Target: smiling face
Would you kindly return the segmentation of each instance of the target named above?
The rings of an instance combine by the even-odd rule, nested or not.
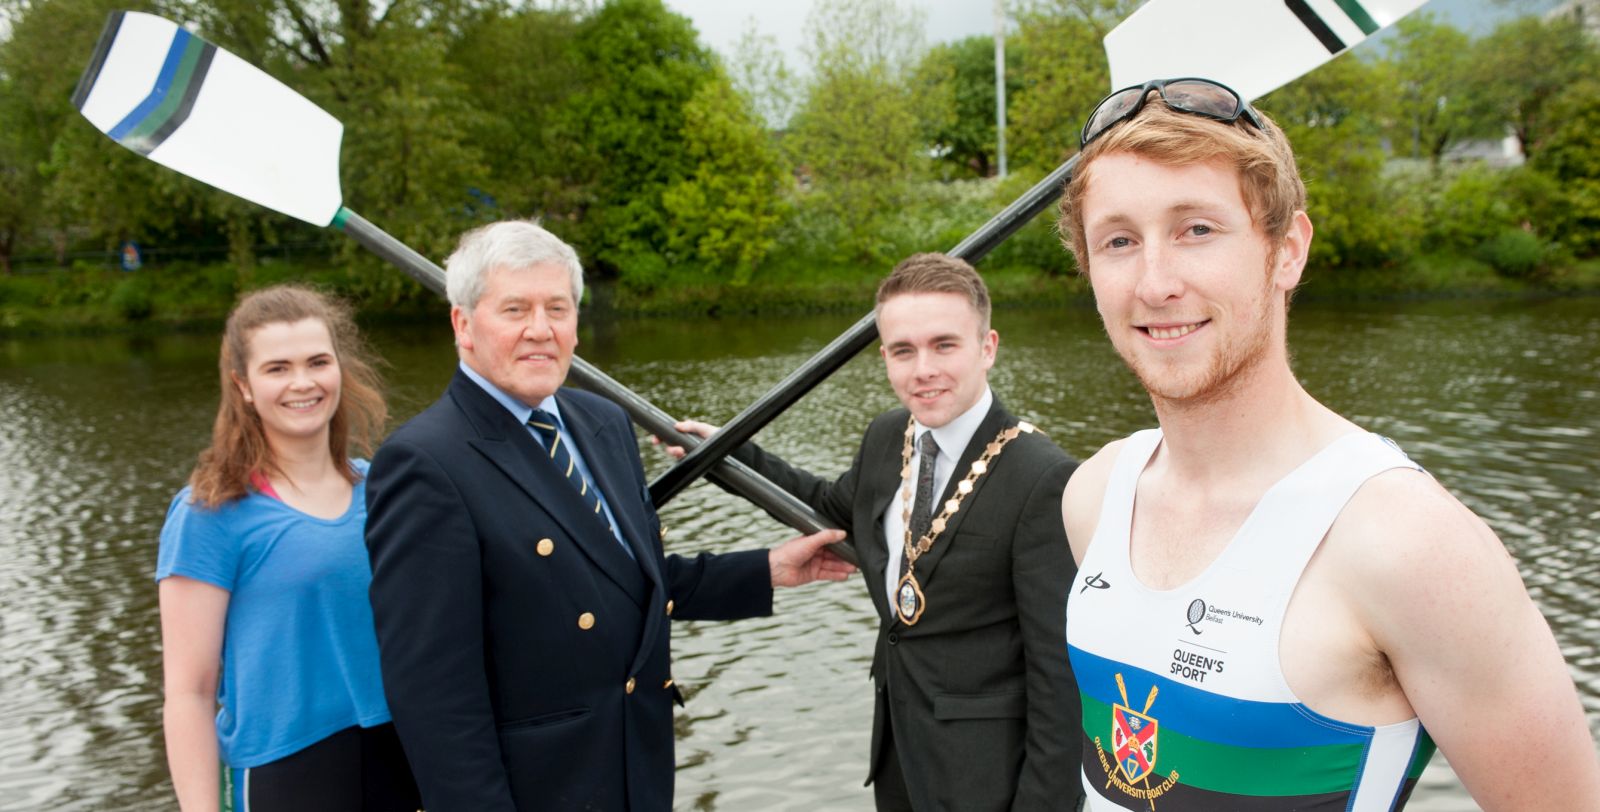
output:
[[[470,310],[460,306],[452,308],[451,315],[460,356],[471,368],[499,388],[529,406],[535,406],[558,390],[565,380],[577,342],[577,309],[568,270],[547,262],[523,269],[496,267],[486,273],[484,292]]]
[[[985,329],[980,315],[967,298],[955,293],[922,292],[900,294],[886,300],[878,307],[877,318],[887,375],[898,398],[921,424],[930,428],[940,428],[972,407],[982,396],[987,384],[987,372],[994,363],[998,341],[997,332]]]
[[[1286,295],[1298,282],[1311,236],[1310,220],[1298,212],[1276,251],[1254,222],[1241,193],[1237,173],[1228,165],[1215,162],[1173,167],[1125,152],[1096,157],[1082,206],[1089,275],[1104,326],[1116,349],[1155,399],[1199,404],[1227,394],[1269,361],[1288,365],[1285,345]]]
[[[330,422],[338,408],[341,393],[342,373],[327,326],[318,319],[309,318],[293,322],[272,322],[257,328],[248,335],[244,380],[234,380],[249,405],[258,415],[269,445],[276,448],[310,439],[326,446]]]

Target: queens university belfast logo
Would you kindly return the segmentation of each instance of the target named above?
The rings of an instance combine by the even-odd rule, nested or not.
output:
[[[1107,775],[1107,788],[1114,786],[1127,796],[1150,802],[1152,810],[1156,798],[1170,790],[1178,781],[1178,773],[1174,771],[1159,783],[1152,786],[1148,780],[1155,772],[1158,755],[1159,721],[1149,713],[1158,693],[1158,687],[1152,686],[1142,710],[1136,712],[1131,706],[1122,674],[1118,672],[1115,676],[1122,703],[1113,705],[1110,734],[1111,754],[1116,766],[1111,764],[1101,739],[1096,736],[1095,741],[1101,765]]]

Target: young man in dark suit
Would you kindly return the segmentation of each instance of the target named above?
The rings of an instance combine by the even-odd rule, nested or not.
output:
[[[849,532],[881,623],[872,668],[876,697],[869,778],[879,810],[1073,810],[1079,801],[1079,701],[1064,647],[1065,606],[1075,571],[1060,518],[1058,499],[1076,463],[1040,432],[1005,411],[986,383],[998,349],[986,286],[969,264],[941,254],[920,254],[901,263],[879,287],[876,312],[887,376],[903,406],[873,420],[850,469],[831,482],[794,468],[749,443],[735,455]],[[691,420],[678,429],[708,437],[716,428]]]
[[[385,688],[398,732],[430,812],[500,812],[577,809],[654,812],[671,808],[674,764],[672,702],[681,698],[670,676],[669,618],[728,619],[771,614],[772,587],[842,579],[853,569],[822,548],[843,535],[833,530],[793,540],[773,549],[686,558],[664,555],[631,424],[619,407],[591,394],[562,388],[577,340],[577,309],[582,291],[581,267],[572,248],[532,222],[499,222],[468,233],[448,262],[447,284],[460,367],[444,396],[388,438],[371,463],[367,536],[373,571],[371,594]]]

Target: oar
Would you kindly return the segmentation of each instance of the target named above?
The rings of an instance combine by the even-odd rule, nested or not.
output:
[[[445,273],[440,267],[343,205],[338,168],[343,126],[337,119],[264,72],[165,19],[140,12],[112,12],[72,98],[75,105],[87,120],[116,142],[178,172],[252,202],[319,226],[338,228],[439,295],[445,295]],[[794,527],[808,533],[833,526],[807,505],[736,460],[724,460],[710,477]],[[675,431],[673,418],[582,359],[575,357],[569,374],[574,382],[621,405],[639,425],[667,442],[693,448],[701,439]],[[853,549],[836,543],[833,550],[854,563]]]
[[[1150,0],[1104,38],[1111,74],[1111,90],[1158,78],[1197,76],[1215,79],[1233,87],[1250,100],[1282,86],[1351,47],[1420,6],[1424,0],[1285,0],[1281,4],[1256,0]],[[663,504],[878,338],[874,317],[870,312],[650,484],[653,502]],[[1056,201],[1078,160],[1074,155],[947,253],[975,264],[1006,238]],[[1076,133],[1061,133],[1063,141],[1076,139]]]

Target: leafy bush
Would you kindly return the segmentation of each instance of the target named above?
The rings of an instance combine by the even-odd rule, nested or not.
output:
[[[151,288],[144,275],[132,272],[114,286],[109,298],[110,306],[126,320],[132,322],[144,321],[152,315],[154,306]]]
[[[1505,276],[1520,279],[1530,278],[1542,267],[1546,254],[1545,244],[1535,235],[1522,228],[1504,228],[1479,247],[1479,257]]]
[[[622,246],[610,255],[612,262],[619,270],[618,281],[627,288],[637,292],[648,292],[660,287],[671,279],[673,269],[661,254],[640,243],[630,243]]]
[[[1591,178],[1570,183],[1571,201],[1570,213],[1574,222],[1565,242],[1575,252],[1583,256],[1595,256],[1600,253],[1600,178]]]
[[[1502,234],[1507,229],[1519,225],[1522,219],[1505,195],[1505,172],[1475,165],[1463,170],[1445,184],[1430,214],[1428,225],[1429,244],[1435,248],[1450,251],[1469,252]]]

